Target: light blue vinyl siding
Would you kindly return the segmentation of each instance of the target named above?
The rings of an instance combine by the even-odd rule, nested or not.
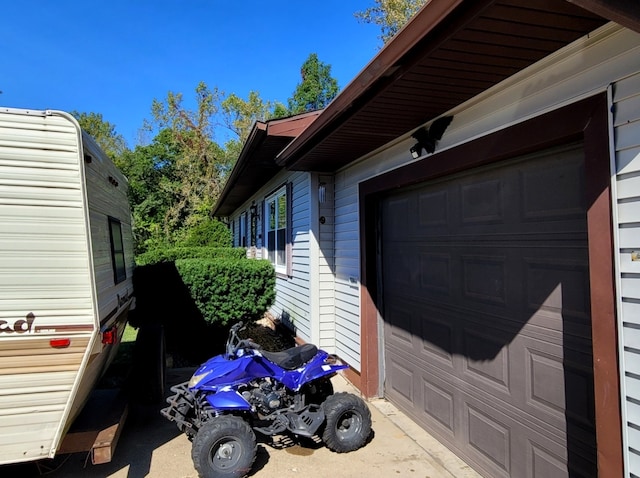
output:
[[[292,183],[292,226],[292,232],[291,277],[276,274],[276,299],[269,312],[277,318],[283,319],[287,324],[292,326],[299,337],[306,341],[311,341],[310,279],[309,240],[309,209],[310,205],[309,194],[310,174],[303,172],[282,172],[262,188],[231,215],[229,219],[235,223],[234,238],[234,244],[239,245],[239,229],[238,221],[244,211],[247,211],[252,202],[260,206],[264,200],[288,182]],[[255,255],[256,259],[266,258],[264,234],[264,218],[266,211],[261,210],[258,222]]]
[[[309,231],[310,227],[309,214],[309,192],[310,182],[309,173],[290,173],[285,182],[292,182],[292,226],[292,238],[293,244],[291,269],[292,277],[285,277],[277,276],[276,281],[276,301],[271,311],[275,316],[286,318],[293,326],[298,336],[304,340],[310,342],[311,338],[310,285],[309,256]],[[284,180],[280,179],[279,183],[284,184]]]
[[[335,192],[333,176],[321,175],[318,179],[325,189],[325,198],[324,203],[319,204],[319,218],[322,218],[317,227],[319,253],[318,262],[318,313],[319,321],[318,334],[318,346],[332,353],[336,353],[336,330],[334,321],[335,313],[335,283],[334,279],[335,261],[334,237],[335,233],[335,212],[334,202]]]
[[[613,119],[615,166],[614,188],[618,239],[617,243],[618,305],[618,315],[620,346],[620,371],[623,423],[627,426],[623,428],[624,445],[626,449],[626,477],[640,476],[640,393],[640,258],[633,253],[640,255],[640,73],[613,85]]]

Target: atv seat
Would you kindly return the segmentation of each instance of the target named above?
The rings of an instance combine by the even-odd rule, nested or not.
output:
[[[305,344],[300,346],[290,348],[280,352],[273,352],[261,351],[261,354],[270,361],[287,370],[293,370],[300,367],[310,360],[316,355],[318,350],[316,346],[312,344]]]

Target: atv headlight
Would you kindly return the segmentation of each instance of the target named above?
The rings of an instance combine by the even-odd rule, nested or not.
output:
[[[207,371],[200,374],[194,374],[191,378],[188,384],[189,389],[190,388],[194,388],[195,387],[208,376],[211,372],[212,371]]]

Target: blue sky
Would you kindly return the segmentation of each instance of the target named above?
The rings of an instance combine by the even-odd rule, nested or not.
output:
[[[137,145],[138,132],[145,118],[149,118],[152,99],[164,100],[168,91],[183,93],[186,106],[193,106],[193,92],[199,81],[246,99],[250,90],[257,90],[263,99],[286,103],[300,80],[300,67],[311,53],[317,53],[320,60],[332,66],[332,75],[343,89],[379,51],[378,27],[358,22],[352,14],[373,5],[372,0],[135,0],[22,0],[18,2],[5,2],[0,11],[0,48],[2,59],[0,74],[0,106],[17,108],[73,110],[100,113],[125,137],[130,147]]]

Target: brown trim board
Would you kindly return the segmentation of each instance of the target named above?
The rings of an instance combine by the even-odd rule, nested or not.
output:
[[[541,150],[581,139],[584,145],[588,210],[587,214],[590,269],[596,429],[599,474],[600,478],[619,477],[623,474],[622,436],[620,405],[615,308],[615,291],[610,184],[610,167],[608,145],[607,96],[603,93],[577,102],[467,143],[365,181],[359,185],[361,274],[361,373],[359,386],[366,397],[379,395],[379,366],[377,248],[378,205],[381,197],[386,192],[469,169]]]

